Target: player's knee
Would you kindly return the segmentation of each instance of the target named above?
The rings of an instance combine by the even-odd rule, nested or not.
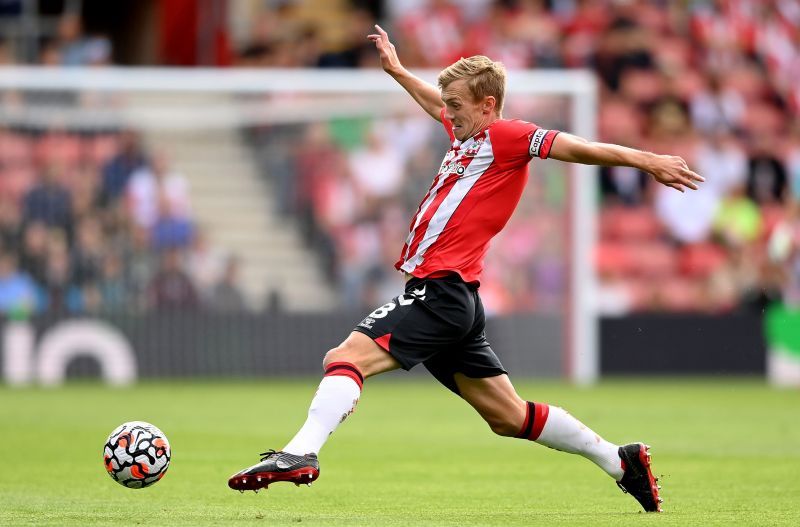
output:
[[[334,348],[329,350],[326,354],[323,360],[323,369],[326,369],[331,363],[340,362],[354,362],[355,358],[355,351],[353,348],[352,344],[346,340]]]
[[[494,433],[501,436],[510,437],[515,436],[519,431],[519,425],[504,416],[493,416],[489,417],[485,417],[486,422]]]
[[[323,370],[327,369],[330,364],[336,362],[341,362],[344,355],[342,351],[341,346],[328,350],[323,359]]]

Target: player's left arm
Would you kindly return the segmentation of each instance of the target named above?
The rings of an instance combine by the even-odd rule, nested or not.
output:
[[[697,182],[705,181],[703,177],[689,169],[687,164],[680,156],[660,155],[614,144],[594,142],[561,131],[555,138],[549,152],[549,157],[563,161],[592,165],[611,166],[624,166],[633,167],[650,174],[660,183],[684,192],[686,188],[698,190]]]

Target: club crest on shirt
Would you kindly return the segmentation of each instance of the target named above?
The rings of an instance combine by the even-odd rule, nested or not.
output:
[[[464,151],[464,156],[470,157],[474,157],[478,152],[483,145],[484,141],[484,138],[480,138],[475,141],[469,148]]]

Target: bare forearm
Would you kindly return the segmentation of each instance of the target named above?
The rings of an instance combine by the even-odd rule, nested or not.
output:
[[[387,71],[412,97],[425,111],[435,119],[440,120],[440,116],[441,108],[444,106],[438,89],[432,85],[419,78],[404,68],[394,71]]]
[[[565,161],[591,165],[612,166],[624,166],[633,167],[650,174],[659,182],[681,191],[687,188],[697,190],[697,182],[701,182],[705,179],[689,169],[685,161],[681,157],[666,155],[660,155],[613,144],[592,142],[570,134],[561,132],[555,139],[549,154],[551,158]]]
[[[653,163],[656,155],[650,152],[638,150],[631,148],[619,145],[604,143],[590,142],[583,160],[578,162],[586,164],[605,166],[624,166],[633,167],[645,172],[651,172]]]
[[[581,138],[562,133],[556,138],[556,143],[549,156],[560,160],[590,165],[611,166],[627,166],[636,168],[646,172],[651,172],[653,163],[657,155],[652,153],[614,144],[595,142],[590,142]]]

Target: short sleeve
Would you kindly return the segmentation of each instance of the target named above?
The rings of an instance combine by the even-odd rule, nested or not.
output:
[[[550,130],[538,127],[531,133],[528,148],[530,158],[537,157],[545,160],[549,155],[554,139],[560,132],[557,130]]]
[[[560,131],[544,129],[533,123],[520,120],[503,120],[497,122],[490,130],[493,146],[496,152],[501,153],[504,158],[513,163],[528,163],[534,156],[544,160],[548,157],[553,141]]]
[[[440,119],[449,137],[451,142],[455,141],[455,136],[453,130],[453,126],[452,121],[448,120],[445,116],[446,108],[442,107],[440,114]]]

